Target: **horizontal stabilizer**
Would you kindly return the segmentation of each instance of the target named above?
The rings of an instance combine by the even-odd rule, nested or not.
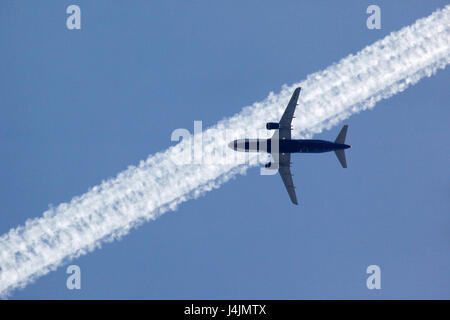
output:
[[[337,157],[343,168],[347,168],[347,166],[345,152],[344,150],[335,150],[335,153]]]
[[[346,135],[347,133],[348,125],[344,125],[340,132],[335,141],[335,143],[344,144],[345,144]],[[344,158],[345,160],[345,157]]]

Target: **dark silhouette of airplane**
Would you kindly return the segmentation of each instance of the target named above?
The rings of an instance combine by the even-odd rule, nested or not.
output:
[[[268,122],[265,127],[269,130],[277,130],[270,139],[241,139],[230,142],[228,146],[234,150],[239,151],[250,152],[254,151],[259,152],[266,152],[271,154],[274,162],[270,162],[265,165],[266,168],[277,169],[280,174],[291,200],[294,204],[298,204],[294,186],[290,169],[290,163],[291,153],[320,153],[334,151],[339,161],[343,168],[347,168],[346,158],[344,149],[352,147],[344,143],[345,141],[348,125],[344,125],[339,134],[334,142],[322,140],[298,139],[291,139],[291,132],[292,128],[291,124],[297,103],[301,88],[298,86],[295,90],[283,115],[278,123]]]

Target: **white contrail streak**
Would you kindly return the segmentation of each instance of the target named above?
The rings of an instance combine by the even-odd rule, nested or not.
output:
[[[413,25],[404,28],[365,48],[355,55],[351,55],[322,71],[312,74],[303,81],[290,86],[284,86],[279,94],[271,94],[263,101],[252,105],[233,117],[221,121],[216,125],[203,132],[203,157],[213,160],[212,164],[179,164],[187,161],[186,152],[191,149],[191,140],[187,139],[161,153],[150,156],[136,167],[130,167],[115,178],[103,182],[86,193],[45,212],[42,217],[26,221],[25,225],[17,227],[0,237],[0,295],[7,296],[13,289],[22,287],[66,262],[99,247],[104,242],[120,238],[142,222],[154,219],[168,210],[175,210],[180,203],[199,196],[219,186],[237,174],[245,172],[249,166],[258,164],[259,159],[252,155],[246,163],[245,158],[227,149],[227,143],[233,139],[255,134],[264,135],[264,126],[267,121],[278,121],[294,88],[298,86],[303,87],[294,121],[294,136],[310,136],[334,125],[353,114],[374,106],[377,101],[388,98],[447,65],[450,61],[450,5],[427,17],[416,21]],[[235,157],[233,162],[219,163],[224,158]]]

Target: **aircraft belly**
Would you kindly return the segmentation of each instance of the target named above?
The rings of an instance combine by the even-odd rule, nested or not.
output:
[[[280,153],[319,153],[328,152],[334,150],[331,145],[327,142],[318,140],[294,140],[284,141],[280,140],[280,144],[279,147]]]

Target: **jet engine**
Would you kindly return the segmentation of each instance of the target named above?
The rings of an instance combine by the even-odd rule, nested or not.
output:
[[[267,130],[272,130],[279,129],[279,123],[269,122],[270,123],[266,123],[266,126]]]

